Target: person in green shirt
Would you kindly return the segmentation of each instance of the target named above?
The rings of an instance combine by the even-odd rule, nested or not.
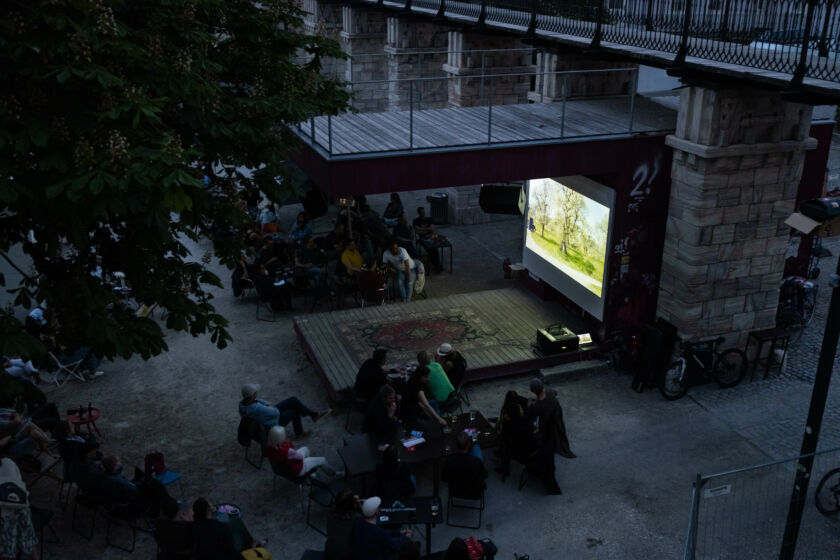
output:
[[[421,366],[425,365],[429,368],[430,374],[427,389],[430,396],[434,403],[429,402],[439,413],[439,408],[449,397],[455,390],[440,363],[431,360],[427,351],[421,351],[418,355],[418,362]]]

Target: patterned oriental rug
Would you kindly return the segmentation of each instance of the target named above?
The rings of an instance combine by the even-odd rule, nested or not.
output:
[[[492,375],[510,375],[545,366],[545,357],[537,355],[532,348],[538,329],[554,323],[562,323],[569,318],[559,305],[542,301],[528,292],[516,289],[504,289],[456,295],[434,299],[414,301],[408,304],[393,304],[294,317],[294,327],[303,346],[333,397],[353,385],[358,367],[370,356],[375,348],[385,348],[389,351],[388,364],[415,364],[417,353],[423,349],[433,353],[441,343],[449,342],[464,355],[468,362],[468,378],[480,377],[492,370]]]

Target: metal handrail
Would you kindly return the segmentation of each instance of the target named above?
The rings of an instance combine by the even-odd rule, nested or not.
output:
[[[595,2],[580,0],[482,0],[478,3],[449,0],[440,0],[438,16],[455,17],[461,23],[481,24],[502,29],[520,28],[541,39],[561,35],[589,39],[589,50],[627,46],[673,55],[669,63],[679,66],[689,57],[694,65],[699,61],[740,65],[791,76],[790,85],[797,88],[806,77],[840,84],[840,0],[688,0],[678,3],[667,0],[627,0],[616,7],[606,0]],[[429,15],[428,10],[404,0],[385,5],[421,15]]]
[[[569,76],[589,74],[620,73],[631,73],[631,88],[629,92],[597,96],[581,96],[586,99],[629,98],[630,103],[628,128],[626,132],[618,132],[612,135],[633,134],[636,90],[638,83],[638,68],[628,67],[622,68],[582,70],[521,72],[459,76],[448,75],[440,77],[395,79],[389,80],[368,80],[350,83],[354,86],[408,82],[408,130],[407,147],[395,151],[407,151],[412,152],[418,150],[415,146],[415,120],[414,113],[419,110],[414,96],[419,92],[418,83],[449,80],[485,78],[489,79],[489,94],[485,98],[482,91],[481,98],[484,102],[477,106],[487,106],[487,132],[486,143],[467,142],[457,146],[509,144],[511,140],[493,140],[494,89],[493,78],[520,77],[541,77],[544,83],[546,76],[562,76],[562,82],[559,86],[560,94],[559,140],[566,140],[566,106],[570,99],[576,99],[569,92]],[[317,139],[315,117],[310,115],[309,122],[308,139],[313,146],[320,146],[329,155],[347,155],[354,152],[334,152],[334,143],[333,120],[331,115],[327,115],[326,121],[327,145]],[[367,153],[391,152],[396,150],[390,148]],[[454,146],[435,146],[434,149]],[[535,138],[535,142],[546,138]],[[425,151],[430,148],[418,148]]]

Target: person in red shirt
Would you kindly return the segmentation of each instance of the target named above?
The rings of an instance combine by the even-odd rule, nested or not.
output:
[[[311,457],[308,447],[294,448],[293,444],[287,440],[285,428],[281,426],[275,426],[269,431],[266,449],[268,460],[285,464],[289,467],[291,471],[301,476],[316,468],[324,471],[329,477],[343,477],[344,473],[333,468],[324,457]]]

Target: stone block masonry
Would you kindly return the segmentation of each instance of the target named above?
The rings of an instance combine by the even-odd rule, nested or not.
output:
[[[353,97],[352,104],[355,109],[361,112],[379,112],[387,110],[388,102],[387,90],[388,68],[387,57],[383,54],[387,31],[386,15],[382,12],[347,6],[342,6],[342,21],[341,42],[343,50],[350,56],[345,77],[345,81],[353,83],[352,88]],[[358,83],[371,81],[382,81],[378,83]]]
[[[727,346],[744,346],[749,331],[773,326],[789,233],[783,222],[793,209],[806,151],[816,147],[816,141],[807,136],[811,119],[811,107],[783,101],[778,94],[752,90],[716,90],[700,87],[683,89],[676,132],[665,141],[674,151],[671,174],[672,185],[657,313],[677,327],[682,336],[693,339],[720,336],[727,337]]]
[[[387,22],[387,41],[384,49],[387,54],[388,74],[388,104],[389,110],[405,110],[412,108],[416,110],[441,108],[446,106],[448,98],[448,83],[442,67],[447,55],[447,29],[430,20],[405,17],[388,17]]]
[[[531,75],[512,76],[509,74],[533,74],[536,68],[530,63],[531,51],[519,38],[451,30],[448,34],[448,44],[449,52],[443,70],[453,78],[448,81],[448,101],[450,106],[456,107],[479,106],[486,105],[491,102],[495,105],[528,103]],[[469,52],[472,51],[486,51],[495,49],[518,49],[506,52]],[[493,77],[492,74],[506,75]]]

